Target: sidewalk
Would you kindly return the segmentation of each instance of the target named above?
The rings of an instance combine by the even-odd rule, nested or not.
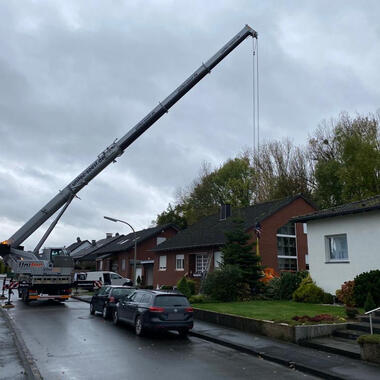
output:
[[[380,378],[380,366],[362,361],[353,359],[338,355],[307,348],[294,344],[268,338],[263,336],[246,333],[230,328],[197,320],[195,320],[194,327],[191,331],[191,335],[223,345],[250,354],[262,357],[264,359],[272,361],[327,379],[354,379],[367,380]]]
[[[21,358],[15,341],[15,337],[8,323],[4,314],[7,311],[0,310],[0,379],[7,379],[11,380],[16,379],[27,379],[28,377]]]

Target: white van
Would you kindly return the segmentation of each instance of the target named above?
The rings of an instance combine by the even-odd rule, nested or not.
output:
[[[125,278],[114,272],[104,271],[95,271],[93,272],[82,272],[74,274],[74,285],[81,288],[94,289],[94,281],[100,281],[104,285],[118,285],[129,286],[133,285],[133,281],[131,279]]]

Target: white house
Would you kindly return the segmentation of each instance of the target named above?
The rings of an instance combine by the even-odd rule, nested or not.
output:
[[[361,201],[347,204],[294,218],[293,221],[307,223],[309,272],[312,278],[324,291],[334,294],[345,281],[353,280],[356,275],[368,271],[380,268],[380,195]]]

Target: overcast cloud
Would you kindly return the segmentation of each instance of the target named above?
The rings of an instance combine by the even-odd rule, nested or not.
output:
[[[337,116],[342,111],[365,113],[379,109],[380,57],[379,1],[335,1],[168,1],[15,1],[0,2],[0,177],[0,240],[7,239],[62,188],[94,160],[99,153],[116,138],[121,137],[198,67],[247,24],[259,32],[260,84],[260,125],[262,139],[289,137],[299,144],[305,144],[308,136],[322,120]],[[252,136],[252,42],[249,38],[229,56],[120,157],[117,164],[110,166],[78,194],[81,199],[74,201],[49,239],[47,245],[69,245],[79,236],[83,239],[101,239],[106,232],[130,232],[122,225],[117,225],[103,219],[103,214],[124,219],[139,229],[148,227],[157,214],[175,199],[176,188],[187,186],[197,175],[203,160],[217,166],[251,146]],[[26,241],[27,248],[33,248],[46,225]]]

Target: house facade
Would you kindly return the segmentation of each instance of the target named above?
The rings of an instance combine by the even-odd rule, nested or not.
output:
[[[152,250],[164,242],[177,234],[178,228],[173,225],[169,224],[164,226],[158,226],[146,229],[140,231],[136,231],[136,236],[132,233],[127,235],[121,235],[111,243],[101,248],[96,251],[97,256],[96,261],[96,270],[101,271],[112,271],[117,273],[124,277],[132,279],[134,278],[133,270],[134,266],[134,245],[136,237],[136,280],[139,276],[142,285],[147,286],[153,286],[155,283],[155,271],[154,271],[156,255]]]
[[[273,268],[277,273],[284,271],[292,271],[303,270],[307,268],[306,258],[307,252],[307,237],[305,233],[303,223],[289,222],[294,216],[315,211],[314,204],[301,195],[291,197],[262,203],[241,209],[231,210],[225,210],[219,213],[207,217],[181,231],[175,236],[155,248],[156,259],[154,264],[155,280],[154,286],[174,285],[184,276],[197,279],[202,277],[205,272],[211,271],[220,266],[222,259],[222,248],[226,242],[225,233],[232,229],[234,217],[238,217],[244,221],[244,228],[251,235],[250,243],[257,243],[262,266]],[[261,239],[256,238],[255,227],[259,223],[261,227]]]
[[[378,240],[380,232],[380,195],[368,199],[324,210],[296,218],[295,221],[299,223],[307,223],[309,259],[311,278],[325,291],[333,294],[346,281],[352,280],[360,273],[380,268],[380,246]]]

